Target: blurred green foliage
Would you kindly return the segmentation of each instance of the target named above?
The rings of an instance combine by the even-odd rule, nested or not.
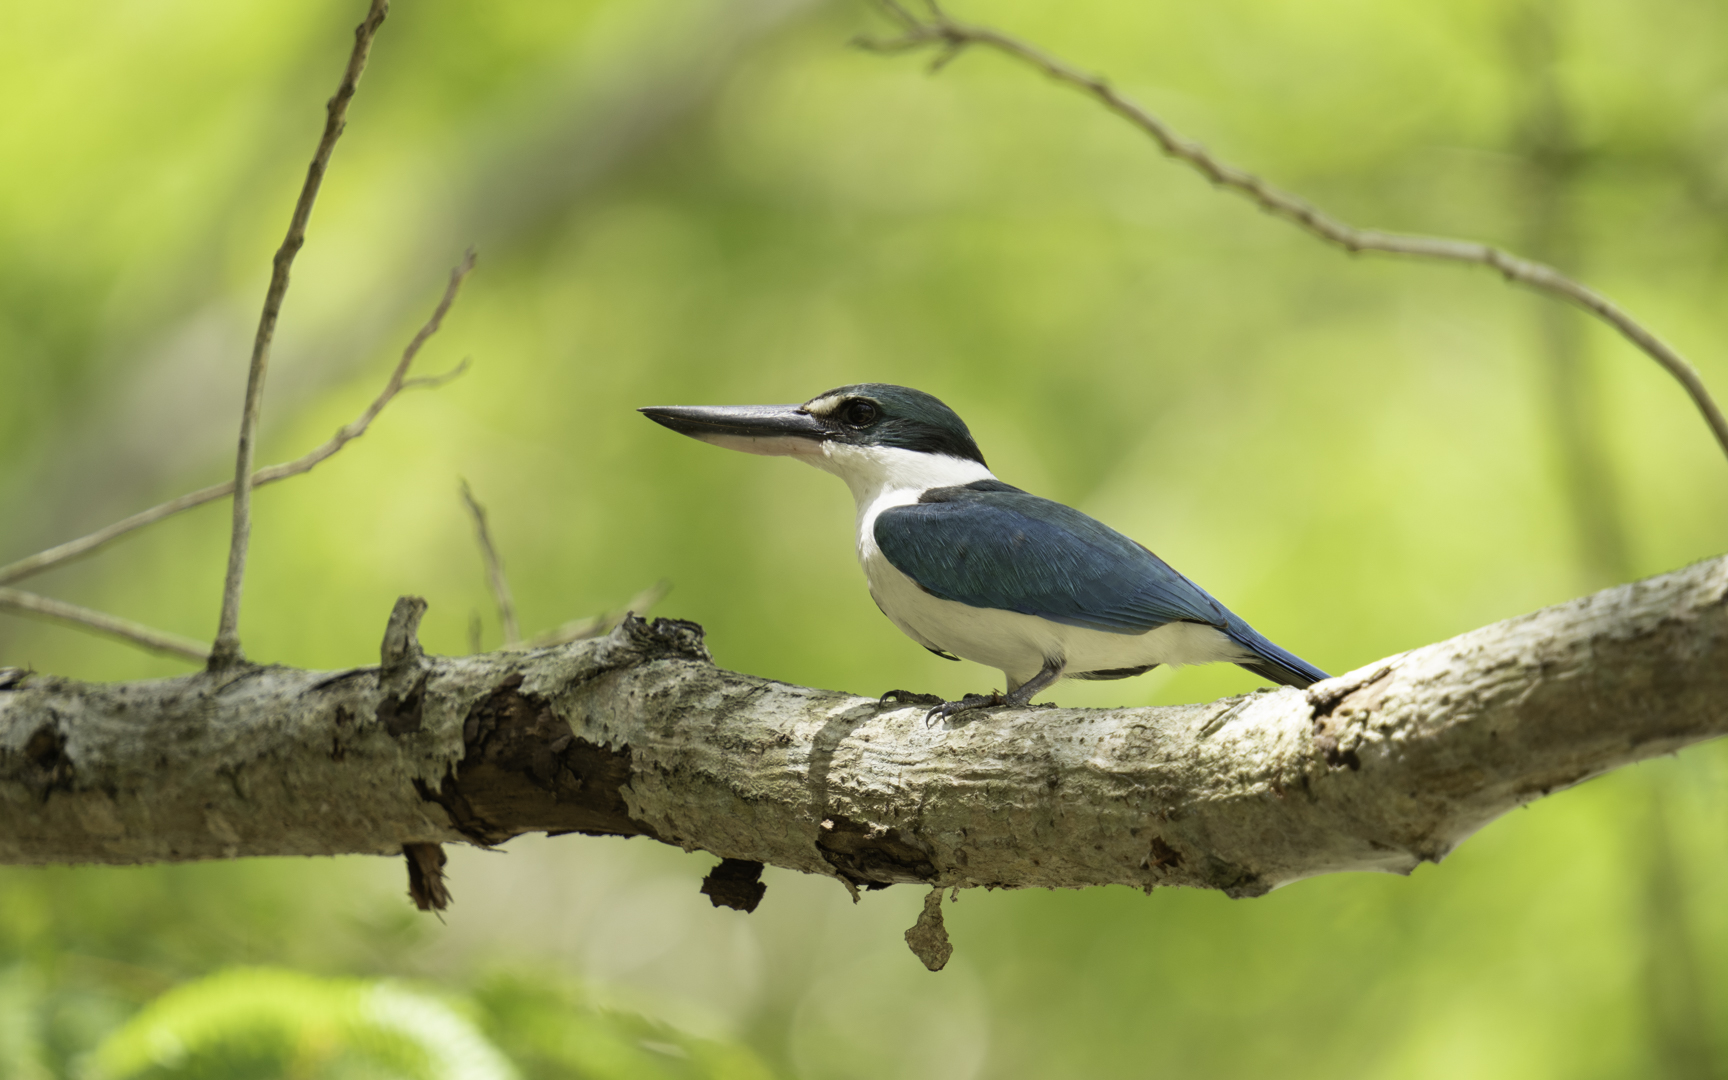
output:
[[[253,659],[327,668],[366,662],[397,594],[427,596],[426,647],[465,652],[471,612],[499,639],[455,480],[464,475],[487,505],[528,632],[611,607],[661,576],[676,587],[661,611],[701,621],[721,664],[776,678],[870,693],[904,685],[950,695],[985,687],[995,674],[930,658],[879,617],[854,566],[849,499],[827,476],[676,439],[633,414],[640,404],[793,401],[853,380],[901,381],[938,394],[965,416],[999,476],[1084,509],[1144,541],[1282,644],[1332,671],[1721,551],[1728,515],[1725,464],[1678,389],[1612,332],[1476,271],[1344,256],[1206,186],[1095,105],[993,55],[967,55],[932,79],[919,61],[848,50],[849,35],[889,30],[860,5],[773,0],[424,2],[397,5],[381,35],[294,274],[265,406],[264,459],[294,457],[361,411],[469,242],[482,265],[421,364],[429,373],[475,357],[456,384],[399,399],[363,439],[311,475],[259,493],[242,635]],[[448,925],[408,911],[394,862],[359,860],[0,872],[0,1071],[59,1076],[224,968],[273,964],[307,972],[300,1008],[388,976],[425,980],[525,1075],[753,1075],[755,1057],[808,1077],[1117,1075],[1706,1076],[1728,1069],[1725,755],[1712,745],[1541,801],[1410,878],[1327,877],[1246,904],[1188,893],[967,894],[948,916],[958,958],[933,978],[900,945],[920,898],[893,889],[854,908],[829,884],[774,874],[754,916],[707,909],[695,888],[707,861],[619,841],[515,841],[510,857],[456,852]],[[1552,260],[1624,303],[1728,392],[1728,9],[1691,0],[1443,0],[1109,4],[981,0],[955,14],[999,25],[1097,71],[1216,151],[1358,224],[1480,238]],[[327,0],[268,6],[161,0],[90,7],[9,3],[0,17],[0,507],[0,557],[10,559],[223,475],[267,269],[362,4]],[[30,586],[195,636],[213,633],[227,517],[210,506]],[[171,675],[182,667],[66,630],[0,617],[0,662],[102,680]],[[1254,686],[1245,672],[1206,668],[1056,690],[1066,705],[1141,704],[1201,698]]]
[[[170,990],[105,1038],[94,1054],[94,1075],[119,1079],[184,1077],[188,1080],[277,1076],[386,1077],[407,1080],[512,1080],[512,1069],[467,1020],[440,1001],[391,984],[349,979],[324,979],[288,970],[235,968]]]
[[[0,1021],[7,1025],[7,1077],[23,1080],[66,1072],[99,1080],[238,1080],[242,1078],[317,1077],[333,1080],[547,1080],[767,1080],[771,1073],[743,1047],[700,1039],[631,1014],[596,1009],[571,987],[542,976],[495,976],[463,998],[431,993],[390,980],[319,977],[295,971],[266,968],[233,968],[170,989],[103,1036],[93,1049],[69,1057],[41,1037],[40,1027],[54,1004],[17,987],[0,1001]]]

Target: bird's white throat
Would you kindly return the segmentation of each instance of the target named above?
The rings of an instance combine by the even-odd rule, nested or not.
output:
[[[995,477],[982,463],[943,454],[921,452],[886,446],[858,446],[824,441],[818,454],[798,455],[801,459],[844,480],[853,494],[861,519],[871,511],[917,501],[919,495],[930,488],[958,486]]]

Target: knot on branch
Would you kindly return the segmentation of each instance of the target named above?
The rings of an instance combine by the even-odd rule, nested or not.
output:
[[[1395,664],[1389,663],[1359,670],[1316,684],[1306,691],[1306,699],[1312,711],[1314,743],[1329,767],[1361,770],[1362,762],[1356,748],[1361,732],[1350,732],[1352,715],[1370,712],[1380,706],[1384,689],[1370,690],[1391,675]],[[1345,707],[1345,702],[1365,691],[1364,698]]]
[[[66,753],[67,737],[57,724],[45,724],[36,728],[16,753],[22,760],[21,767],[9,770],[37,800],[44,803],[54,791],[70,791],[73,787],[76,771],[73,761]],[[10,756],[12,752],[0,747],[0,759]]]
[[[405,596],[398,599],[393,609],[381,646],[380,688],[384,692],[377,708],[377,719],[393,737],[420,731],[422,706],[427,674],[427,661],[417,637],[417,628],[427,608],[427,601],[417,596]]]
[[[475,703],[464,720],[464,757],[450,769],[437,789],[416,780],[421,797],[444,807],[454,828],[479,845],[493,846],[525,832],[543,831],[550,835],[577,832],[593,835],[656,835],[648,825],[632,818],[622,793],[631,776],[631,748],[607,747],[575,736],[569,724],[546,699],[523,690],[524,677],[518,671],[503,679],[491,694]]]
[[[704,643],[704,631],[700,625],[690,621],[658,617],[650,623],[631,612],[622,620],[605,641],[598,658],[600,667],[609,668],[664,659],[681,659],[712,663],[712,658]],[[628,657],[620,657],[617,650],[625,650],[632,655]]]
[[[881,889],[895,883],[930,882],[938,873],[926,844],[914,834],[884,825],[856,821],[840,815],[831,815],[821,822],[815,843],[822,856],[842,879],[854,887]]]
[[[1381,681],[1393,672],[1394,663],[1384,663],[1376,666],[1360,669],[1335,678],[1324,680],[1308,688],[1304,693],[1317,722],[1331,715],[1346,698]]]
[[[396,601],[381,645],[381,681],[386,689],[393,689],[395,685],[418,674],[426,659],[417,638],[418,626],[428,606],[423,598],[415,596],[403,596]]]

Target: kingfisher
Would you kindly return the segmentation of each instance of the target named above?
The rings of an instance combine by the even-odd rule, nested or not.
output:
[[[1107,681],[1139,675],[1156,668],[1229,661],[1278,684],[1302,688],[1329,677],[1325,672],[1274,644],[1142,545],[1075,509],[1013,487],[994,476],[963,420],[935,396],[903,386],[868,382],[830,390],[800,405],[647,407],[638,410],[666,428],[711,444],[754,454],[793,457],[842,478],[856,501],[857,554],[877,606],[905,635],[939,657],[970,660],[1003,671],[1007,693],[968,694],[956,702],[891,690],[892,695],[938,704],[927,713],[926,722],[979,708],[1022,707],[1061,677]]]

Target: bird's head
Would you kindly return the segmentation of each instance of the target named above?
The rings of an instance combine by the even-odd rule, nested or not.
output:
[[[674,406],[641,408],[641,412],[665,427],[712,444],[756,454],[795,456],[843,477],[854,489],[904,481],[907,486],[928,474],[932,482],[960,482],[990,476],[983,457],[963,420],[942,402],[928,393],[892,384],[868,383],[836,388],[798,405],[756,406]]]

